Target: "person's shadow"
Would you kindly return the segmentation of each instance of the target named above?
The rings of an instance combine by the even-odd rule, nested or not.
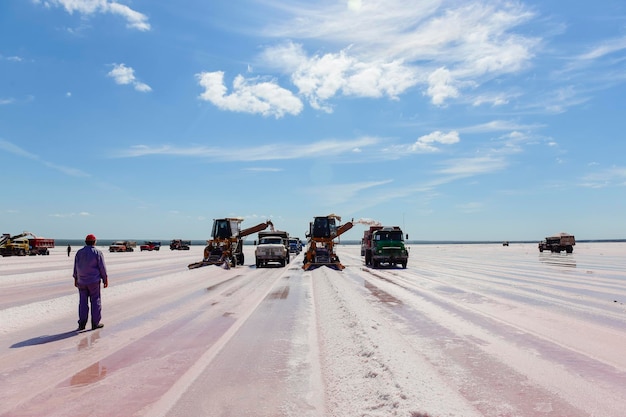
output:
[[[22,341],[14,344],[9,347],[13,348],[19,348],[28,346],[39,345],[57,341],[73,337],[80,333],[74,330],[66,332],[52,335],[48,335],[40,336]]]

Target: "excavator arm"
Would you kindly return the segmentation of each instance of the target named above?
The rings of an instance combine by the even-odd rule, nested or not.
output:
[[[353,222],[351,221],[352,222],[348,222],[342,225],[338,228],[336,233],[336,237],[338,237],[349,230],[353,227]]]
[[[272,222],[269,219],[267,222],[261,223],[257,225],[240,231],[239,235],[237,235],[241,238],[242,238],[247,236],[258,232],[264,230],[268,227],[270,227],[272,231],[274,231],[274,227]]]

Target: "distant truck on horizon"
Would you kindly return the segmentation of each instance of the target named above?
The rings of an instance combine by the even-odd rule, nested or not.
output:
[[[170,241],[170,250],[190,250],[191,242],[190,240],[174,239]]]
[[[140,251],[145,251],[143,250],[150,251],[154,251],[152,250],[158,251],[160,250],[161,242],[159,241],[145,241],[144,244],[140,245]]]
[[[114,241],[109,247],[109,252],[133,252],[135,247],[136,247],[136,241],[120,240],[118,241]]]
[[[538,248],[541,253],[545,250],[549,250],[554,253],[559,253],[563,251],[567,253],[573,253],[573,247],[575,244],[575,236],[567,233],[562,232],[552,236],[547,237],[538,243]]]

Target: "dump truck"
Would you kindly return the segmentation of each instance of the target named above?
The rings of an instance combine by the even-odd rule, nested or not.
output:
[[[24,256],[28,255],[32,256],[37,255],[49,255],[49,249],[54,248],[55,246],[55,239],[39,237],[30,232],[24,231],[23,233],[12,236],[9,234],[3,234],[0,238],[0,255],[4,257],[13,256]]]
[[[140,245],[140,251],[158,251],[160,250],[161,242],[159,241],[145,241],[144,244]]]
[[[575,236],[567,233],[562,232],[551,236],[547,237],[538,243],[538,248],[541,253],[545,250],[548,250],[554,253],[559,253],[564,250],[567,253],[573,253],[573,247],[575,244]]]
[[[289,234],[285,231],[260,231],[258,234],[258,243],[255,249],[255,259],[256,267],[259,268],[265,266],[273,262],[277,263],[282,267],[283,267],[290,262],[289,239]]]
[[[174,239],[170,241],[170,250],[190,250],[191,244],[191,240]]]
[[[370,229],[364,231],[364,235],[361,244],[361,254],[364,258],[365,264],[372,267],[377,268],[382,265],[393,266],[401,265],[405,269],[408,261],[408,251],[404,243],[404,236],[400,226],[370,226]]]
[[[109,247],[109,252],[133,252],[135,247],[136,247],[136,242],[134,241],[124,240],[120,240],[118,241],[114,241]]]
[[[304,255],[304,263],[302,268],[305,270],[312,270],[322,266],[337,270],[342,270],[346,267],[341,264],[338,256],[335,251],[335,239],[352,228],[354,223],[351,221],[340,226],[341,217],[334,214],[326,216],[317,216],[309,225],[309,231],[306,235],[307,241],[307,248]]]
[[[243,246],[243,242],[245,237],[263,230],[269,227],[274,230],[273,223],[269,220],[246,229],[241,230],[241,224],[244,219],[240,217],[214,219],[211,237],[204,249],[202,260],[188,265],[189,270],[210,265],[225,265],[234,267],[237,265],[243,265],[244,261]]]

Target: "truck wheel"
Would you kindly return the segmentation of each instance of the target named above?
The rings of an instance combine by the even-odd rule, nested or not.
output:
[[[407,265],[407,262],[402,262],[402,268],[405,269],[406,269]]]
[[[257,258],[256,263],[256,268],[260,268],[261,264],[261,263]]]
[[[571,253],[573,252],[573,248],[572,246],[568,246],[567,248],[566,246],[566,253]]]

